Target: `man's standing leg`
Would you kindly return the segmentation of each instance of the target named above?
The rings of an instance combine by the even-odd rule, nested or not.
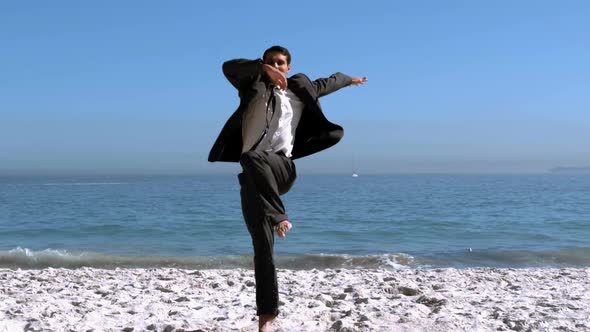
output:
[[[240,160],[243,171],[239,176],[241,188],[241,201],[244,218],[253,241],[256,288],[257,315],[278,315],[278,287],[273,255],[274,239],[273,229],[275,225],[288,218],[280,196],[288,191],[295,180],[296,174],[294,164],[291,159],[279,154],[257,151],[250,151],[243,154]]]

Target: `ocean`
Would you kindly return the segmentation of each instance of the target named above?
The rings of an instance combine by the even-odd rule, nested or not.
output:
[[[454,267],[509,267],[513,268],[590,267],[590,175],[561,174],[513,175],[420,175],[362,175],[355,178],[344,175],[300,175],[290,192],[283,197],[293,228],[285,239],[275,238],[276,267],[293,269],[354,268],[390,269]],[[122,176],[0,177],[0,268],[84,267],[108,268],[145,267],[175,267],[191,269],[228,268],[252,268],[251,240],[243,220],[240,206],[238,181],[236,175],[196,175],[192,176]]]

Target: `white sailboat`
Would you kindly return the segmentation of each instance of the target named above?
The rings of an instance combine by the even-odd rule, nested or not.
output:
[[[357,177],[359,176],[356,170],[355,161],[355,159],[353,155],[352,162],[352,177]]]

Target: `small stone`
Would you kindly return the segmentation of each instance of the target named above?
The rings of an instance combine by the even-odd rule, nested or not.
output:
[[[326,306],[327,307],[332,307],[334,303],[332,297],[329,296],[324,294],[320,294],[315,297],[315,298],[319,301],[323,302]]]
[[[186,302],[190,300],[187,297],[183,296],[178,298],[174,301],[179,302]]]
[[[319,306],[319,302],[317,301],[311,301],[309,302],[307,307],[310,308],[314,308]]]
[[[121,330],[124,332],[131,332],[135,329],[132,327],[126,327]]]
[[[396,292],[394,288],[392,287],[387,287],[383,289],[384,292],[388,294],[395,294]]]
[[[403,286],[398,288],[398,289],[403,295],[410,296],[414,296],[420,294],[421,294],[420,290],[408,287],[406,287]]]
[[[165,293],[172,293],[173,291],[167,288],[162,287],[158,287],[155,289]]]
[[[174,326],[170,325],[167,325],[163,330],[163,332],[173,332],[174,330]]]
[[[251,287],[255,286],[255,282],[251,280],[249,280],[245,282],[246,286]]]
[[[337,320],[330,328],[330,331],[338,332],[342,329],[343,323],[341,320]]]
[[[147,326],[146,329],[151,331],[156,330],[156,326],[155,324],[151,324]]]
[[[438,307],[443,305],[447,303],[447,300],[445,299],[430,298],[426,296],[423,295],[416,300],[416,302],[424,305],[430,307]]]
[[[571,310],[579,310],[581,309],[577,307],[572,304],[567,304],[566,307]]]
[[[360,303],[368,304],[369,300],[368,298],[362,298],[358,297],[360,298],[355,299],[354,303],[357,304],[362,304]]]

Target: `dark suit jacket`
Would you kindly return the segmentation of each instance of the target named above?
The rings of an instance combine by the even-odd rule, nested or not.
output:
[[[288,87],[305,105],[296,131],[294,145],[292,153],[292,159],[300,158],[328,148],[339,142],[343,135],[343,128],[327,120],[323,113],[320,105],[319,98],[351,84],[351,77],[340,73],[336,73],[327,78],[322,78],[312,81],[303,74],[296,74],[288,79]],[[256,98],[263,98],[267,100],[271,92],[269,83],[262,70],[262,60],[237,59],[228,61],[223,64],[224,75],[239,92],[240,103],[238,108],[227,121],[209,153],[208,161],[213,162],[217,161],[238,162],[241,156],[242,144],[242,123],[243,113]]]

